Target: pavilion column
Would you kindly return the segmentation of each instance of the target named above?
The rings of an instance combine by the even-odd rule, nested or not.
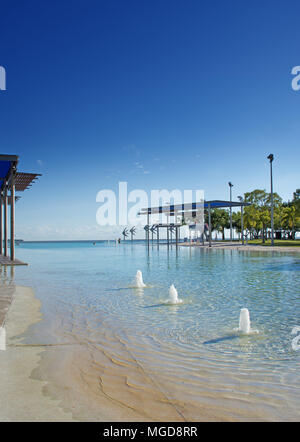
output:
[[[3,219],[4,225],[4,256],[7,256],[7,218],[7,210],[8,206],[7,195],[7,187],[5,182],[4,191],[4,221]]]
[[[10,196],[11,194],[10,215],[11,219],[10,220],[10,257],[13,262],[15,258],[15,177],[13,173],[11,179]]]
[[[3,204],[2,191],[0,193],[0,255],[2,255],[3,247],[3,228],[2,207]]]
[[[209,203],[208,206],[208,212],[209,228],[209,247],[213,246],[212,245],[211,240],[211,207]]]
[[[243,206],[241,206],[241,229],[242,243],[244,246],[244,234],[243,230],[244,232],[243,216]]]
[[[147,241],[149,247],[150,239],[150,229],[149,231],[150,226],[149,224],[150,222],[149,211],[148,209],[147,218],[147,227],[148,225],[147,232]]]

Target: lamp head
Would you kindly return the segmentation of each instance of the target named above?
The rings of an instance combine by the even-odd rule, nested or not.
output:
[[[268,154],[270,155],[266,158],[269,159],[270,163],[272,163],[274,158],[274,155],[272,154]]]
[[[228,185],[231,187],[233,187],[233,184],[230,182],[228,182]]]

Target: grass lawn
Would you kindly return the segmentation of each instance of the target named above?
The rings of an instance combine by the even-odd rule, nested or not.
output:
[[[300,239],[295,239],[297,240],[274,240],[274,246],[288,246],[286,247],[300,246]],[[257,240],[248,240],[248,244],[257,244],[267,246],[271,246],[271,240],[268,239],[263,245],[261,238]]]

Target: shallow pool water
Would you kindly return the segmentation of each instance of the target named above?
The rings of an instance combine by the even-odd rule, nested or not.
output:
[[[213,250],[183,247],[169,249],[164,245],[147,248],[143,243],[131,244],[81,242],[67,243],[24,243],[17,248],[17,258],[30,263],[30,267],[16,267],[14,278],[17,284],[33,286],[37,297],[42,301],[43,322],[34,326],[29,338],[30,342],[57,343],[79,342],[90,347],[93,352],[103,350],[111,352],[120,365],[125,361],[124,350],[143,367],[178,407],[186,419],[197,419],[197,407],[206,407],[217,420],[219,416],[228,419],[298,419],[300,415],[300,351],[292,350],[292,329],[300,324],[300,255],[274,252],[240,252],[236,250]],[[237,333],[240,309],[245,307],[250,310],[251,326],[260,333],[245,336]],[[166,304],[171,283],[175,285],[182,303],[177,305]],[[141,270],[147,288],[135,289],[130,287],[137,270]]]

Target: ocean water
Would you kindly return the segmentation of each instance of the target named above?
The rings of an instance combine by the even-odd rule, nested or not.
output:
[[[70,390],[76,381],[94,401],[90,413],[80,414],[87,405],[74,409],[77,418],[97,420],[97,392],[99,387],[99,408],[101,395],[122,411],[117,417],[113,412],[106,418],[121,419],[125,408],[148,420],[245,420],[300,420],[300,352],[292,348],[292,329],[300,324],[300,255],[272,252],[240,252],[236,250],[210,250],[193,247],[169,248],[164,245],[147,248],[143,242],[118,245],[112,242],[31,243],[23,243],[15,249],[17,257],[31,265],[14,269],[15,284],[31,286],[42,303],[43,322],[33,325],[25,340],[28,344],[46,346],[50,352],[43,362],[44,371],[57,360],[59,375],[49,371],[49,385],[55,384],[54,394],[65,400],[64,405],[78,401],[78,397],[64,397],[63,391],[67,383]],[[252,328],[258,330],[256,334],[242,335],[236,331],[241,307],[249,309]],[[170,284],[175,285],[182,303],[177,305],[166,305]],[[135,290],[131,285],[137,270],[141,270],[147,288]],[[67,355],[72,362],[67,375],[59,361]]]

